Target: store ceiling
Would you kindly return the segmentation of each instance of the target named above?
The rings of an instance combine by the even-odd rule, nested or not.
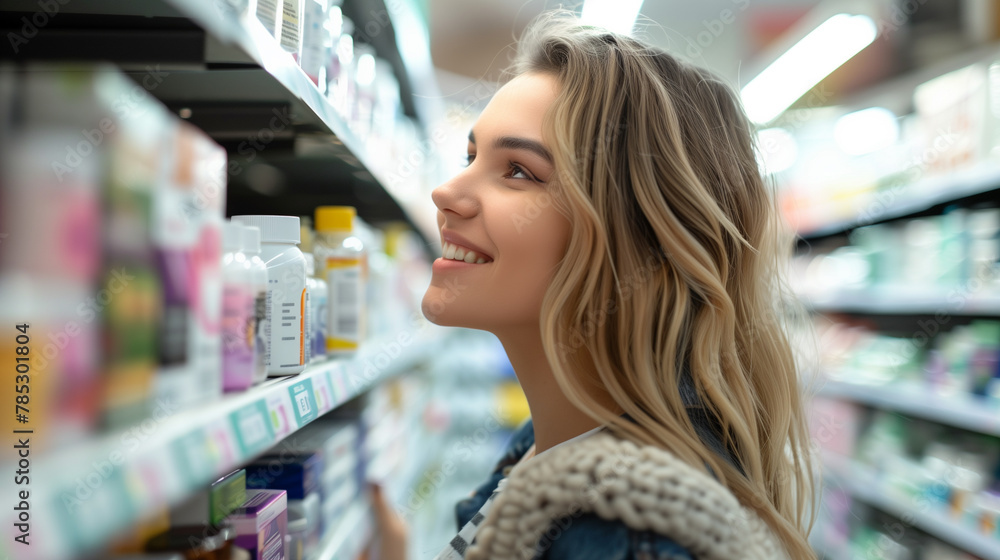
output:
[[[818,4],[820,0],[645,0],[641,10],[636,35],[673,52],[680,52],[719,73],[734,83],[741,82],[741,72],[765,44],[785,30]],[[561,6],[579,10],[579,4],[545,0],[429,0],[432,53],[436,66],[446,72],[474,79],[496,80],[509,61],[514,40],[528,22],[544,10]],[[450,94],[449,87],[461,87],[462,81],[446,75],[442,78],[443,93]],[[725,14],[723,10],[730,10],[732,15]]]

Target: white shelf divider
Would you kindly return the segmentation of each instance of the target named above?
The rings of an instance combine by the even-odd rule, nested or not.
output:
[[[807,307],[817,311],[847,312],[889,314],[925,314],[934,315],[940,313],[969,316],[1000,316],[1000,293],[992,293],[986,289],[973,293],[959,287],[930,289],[904,286],[879,286],[865,289],[844,289],[821,295],[808,296],[804,295],[799,297]]]
[[[282,441],[294,441],[296,430],[390,377],[405,372],[433,356],[443,340],[442,330],[429,324],[418,331],[369,342],[353,358],[332,360],[310,366],[299,375],[271,379],[242,393],[227,394],[189,409],[173,410],[160,402],[153,417],[127,430],[101,436],[64,450],[58,450],[31,459],[31,546],[11,550],[13,539],[17,512],[9,509],[0,516],[8,537],[0,547],[0,553],[16,551],[18,560],[61,560],[99,549],[115,536],[164,507],[174,505]],[[0,484],[8,496],[17,496],[13,473]],[[14,473],[17,464],[2,465],[4,472]]]
[[[870,200],[858,202],[872,208],[882,208],[881,212],[866,214],[863,219],[859,216],[836,220],[807,229],[801,230],[799,234],[802,238],[809,239],[827,236],[872,223],[882,222],[911,215],[939,205],[978,194],[1000,189],[1000,166],[994,161],[987,161],[945,174],[928,177],[909,185],[891,188],[881,197],[877,194],[870,195]]]
[[[992,405],[984,399],[971,395],[964,394],[942,395],[934,393],[922,384],[911,382],[899,382],[886,385],[872,385],[836,380],[826,380],[817,392],[817,396],[847,400],[881,409],[896,411],[903,414],[985,434],[1000,436],[1000,404]]]
[[[1000,560],[1000,539],[990,537],[960,523],[943,512],[933,508],[924,502],[907,498],[886,490],[883,483],[869,467],[837,455],[827,453],[822,456],[828,482],[843,488],[853,497],[888,513],[898,518],[905,523],[986,560]]]

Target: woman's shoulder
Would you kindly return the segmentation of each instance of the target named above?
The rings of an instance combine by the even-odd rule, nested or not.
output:
[[[587,513],[576,517],[568,517],[555,521],[544,534],[539,546],[540,552],[536,560],[695,560],[694,556],[685,548],[671,538],[649,531],[638,531],[630,528],[618,520],[606,520],[592,513]]]

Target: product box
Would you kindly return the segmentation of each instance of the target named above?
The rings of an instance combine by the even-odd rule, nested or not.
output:
[[[222,393],[221,365],[222,277],[221,267],[222,233],[226,178],[226,155],[223,149],[193,126],[176,120],[167,133],[168,143],[159,172],[154,221],[154,233],[157,261],[164,284],[164,320],[161,325],[160,367],[156,377],[155,394],[157,399],[179,408],[208,400]]]
[[[306,495],[317,492],[319,488],[320,477],[323,469],[323,461],[319,453],[296,453],[282,452],[281,454],[265,455],[246,466],[246,482],[248,488],[259,489],[267,488],[287,490],[289,500],[295,500],[304,499]]]
[[[215,526],[220,526],[228,515],[245,503],[247,498],[246,481],[246,474],[244,469],[239,469],[213,482],[210,488],[191,497],[178,507],[172,509],[170,513],[171,523],[177,525],[204,524]]]
[[[253,560],[284,560],[285,536],[287,532],[287,493],[283,490],[249,490],[247,494],[247,500],[242,507],[233,512],[228,519],[230,524],[236,533],[236,545],[249,551]]]

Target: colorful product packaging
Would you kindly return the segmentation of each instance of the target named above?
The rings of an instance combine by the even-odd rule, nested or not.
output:
[[[236,545],[249,551],[253,560],[280,560],[284,559],[285,537],[287,533],[287,493],[283,490],[249,490],[247,494],[247,500],[242,507],[236,510],[228,517],[229,523],[236,533]]]

